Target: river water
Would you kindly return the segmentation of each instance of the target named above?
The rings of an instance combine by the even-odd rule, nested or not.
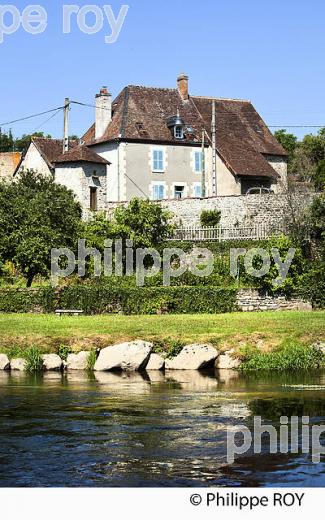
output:
[[[234,430],[235,425],[246,425],[252,432],[254,416],[261,416],[264,424],[273,425],[279,430],[281,416],[310,416],[312,425],[325,424],[325,372],[274,375],[258,374],[241,375],[234,372],[207,373],[174,371],[169,373],[131,374],[100,373],[94,374],[83,373],[28,375],[21,373],[0,373],[0,486],[44,487],[49,486],[145,487],[180,486],[325,486],[325,457],[317,464],[313,464],[309,454],[269,454],[269,435],[262,436],[262,454],[255,454],[252,449],[236,458],[234,463],[228,463],[226,433]]]

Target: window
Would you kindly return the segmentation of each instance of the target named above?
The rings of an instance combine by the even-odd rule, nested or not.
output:
[[[165,186],[161,184],[159,186],[158,184],[153,186],[153,199],[156,200],[161,200],[165,198]]]
[[[184,134],[183,127],[181,126],[175,126],[174,129],[174,135],[176,139],[182,139],[184,138]]]
[[[93,187],[90,187],[90,210],[93,211],[97,211],[97,188]]]
[[[200,173],[202,172],[202,152],[200,151],[194,153],[194,166],[195,172]]]
[[[196,184],[194,187],[194,196],[197,197],[201,197],[202,193],[202,189],[201,184]]]
[[[185,187],[183,186],[175,186],[174,190],[174,194],[175,198],[179,198],[179,199],[184,197]]]
[[[165,169],[164,164],[164,151],[162,150],[153,150],[152,159],[152,168],[154,172],[164,172]]]

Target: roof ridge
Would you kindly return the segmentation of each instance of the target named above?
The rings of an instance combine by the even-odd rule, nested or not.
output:
[[[210,96],[192,96],[192,95],[189,97],[196,99],[201,99],[214,100],[219,101],[217,100],[224,101],[228,101],[243,102],[252,103],[252,101],[247,99],[233,98],[216,97]]]
[[[177,91],[177,88],[166,87],[148,86],[144,85],[140,85],[128,84],[126,88],[140,88],[154,90],[174,91]]]

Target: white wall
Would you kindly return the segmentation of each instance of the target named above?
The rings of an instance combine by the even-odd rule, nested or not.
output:
[[[45,160],[44,160],[33,142],[32,142],[29,147],[20,167],[19,172],[23,169],[28,170],[32,170],[36,171],[41,174],[47,176],[51,176],[52,174]]]

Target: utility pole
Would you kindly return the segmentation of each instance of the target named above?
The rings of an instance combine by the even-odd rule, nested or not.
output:
[[[206,177],[205,158],[205,131],[203,128],[202,133],[202,145],[201,160],[202,178],[201,191],[201,195],[202,197],[206,197]]]
[[[216,104],[215,100],[213,100],[212,105],[212,122],[211,126],[212,144],[212,192],[213,196],[217,196],[217,163],[216,140]]]
[[[63,153],[64,153],[68,152],[69,148],[69,116],[70,104],[70,100],[69,98],[65,98],[64,109],[64,126],[63,147]]]

